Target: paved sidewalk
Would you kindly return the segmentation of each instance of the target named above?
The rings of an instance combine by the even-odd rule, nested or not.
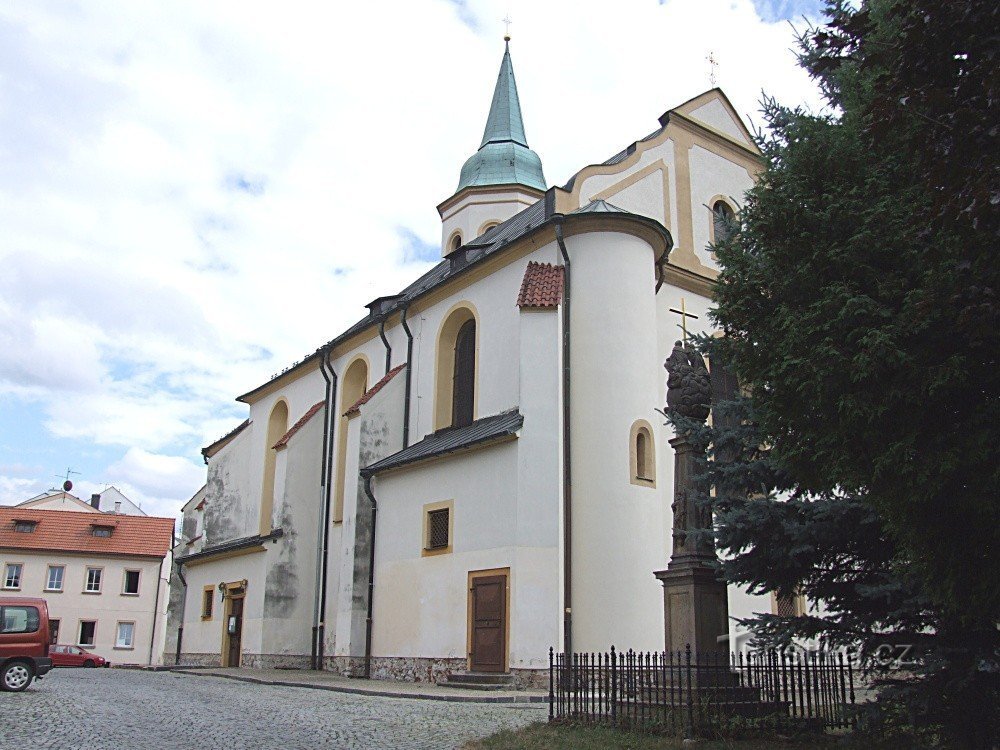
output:
[[[548,703],[548,694],[542,691],[518,690],[482,691],[442,687],[435,684],[351,678],[325,671],[268,669],[222,668],[192,668],[176,667],[169,671],[189,675],[219,677],[257,684],[307,688],[360,695],[470,703]]]

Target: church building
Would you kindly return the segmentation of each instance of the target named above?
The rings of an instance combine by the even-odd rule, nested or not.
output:
[[[186,505],[172,600],[172,644],[181,663],[318,668],[381,678],[432,681],[460,671],[506,673],[518,685],[548,685],[548,650],[604,651],[609,648],[664,649],[664,589],[654,574],[670,560],[673,488],[672,430],[656,410],[666,404],[666,361],[684,321],[688,331],[710,331],[707,315],[717,268],[710,246],[761,167],[760,152],[725,95],[715,88],[664,112],[651,132],[604,161],[583,166],[564,186],[547,186],[540,157],[527,144],[509,48],[503,57],[480,149],[463,164],[455,193],[440,203],[442,261],[407,287],[370,301],[366,316],[285,371],[237,398],[248,406],[247,420],[204,450],[207,485]],[[770,600],[729,588],[730,615],[772,610]]]

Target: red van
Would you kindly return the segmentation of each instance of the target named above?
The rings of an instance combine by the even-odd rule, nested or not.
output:
[[[0,690],[17,692],[26,689],[34,677],[40,678],[51,670],[52,664],[49,654],[49,621],[46,601],[40,598],[0,597]]]

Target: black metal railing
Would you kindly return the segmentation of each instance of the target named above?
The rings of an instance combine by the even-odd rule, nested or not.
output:
[[[550,650],[549,681],[549,721],[571,721],[645,727],[694,737],[775,729],[823,730],[853,726],[855,696],[853,668],[842,652],[798,650],[761,650],[732,654],[725,652],[696,653],[689,649],[659,652],[619,652],[613,647],[607,652],[562,654]]]

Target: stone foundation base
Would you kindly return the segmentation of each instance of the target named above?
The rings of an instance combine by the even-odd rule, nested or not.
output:
[[[310,669],[310,655],[282,654],[262,654],[242,653],[241,658],[241,667],[252,669]],[[181,653],[180,665],[208,667],[221,667],[221,654],[193,653]]]
[[[179,664],[186,666],[217,667],[221,667],[221,655],[208,653],[188,653],[182,652],[180,656]]]
[[[371,657],[371,679],[381,680],[424,683],[434,684],[453,673],[467,671],[467,660],[462,658],[390,657]],[[513,677],[515,689],[548,689],[549,683],[548,669],[511,669],[510,673]],[[360,657],[337,656],[324,658],[324,670],[347,676],[362,676],[364,671],[364,659]]]

